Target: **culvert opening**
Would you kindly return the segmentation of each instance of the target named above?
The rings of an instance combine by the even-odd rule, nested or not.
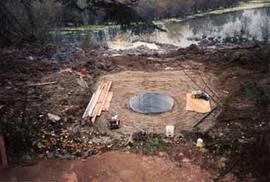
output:
[[[139,113],[148,114],[158,114],[171,111],[174,105],[174,100],[169,96],[165,94],[159,93],[145,93],[143,94],[137,95],[131,98],[129,102],[129,108],[134,111]]]

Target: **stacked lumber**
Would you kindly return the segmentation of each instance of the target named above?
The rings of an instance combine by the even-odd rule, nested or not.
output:
[[[83,119],[86,119],[91,118],[91,121],[94,123],[97,117],[101,115],[102,111],[108,111],[109,109],[113,94],[113,92],[110,92],[110,90],[112,83],[111,81],[101,81],[101,82],[96,91],[92,96],[92,97],[83,115]]]

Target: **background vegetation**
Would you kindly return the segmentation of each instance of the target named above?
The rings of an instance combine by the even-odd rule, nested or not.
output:
[[[237,4],[240,0],[140,0],[135,8],[140,15],[146,18],[151,19],[168,17],[181,16],[185,15],[188,13],[192,13],[200,11],[204,11],[206,10],[227,7]]]
[[[19,45],[23,43],[43,43],[47,40],[49,31],[53,28],[60,27],[70,27],[93,24],[100,24],[113,23],[122,25],[123,28],[129,28],[136,29],[140,27],[138,31],[141,29],[151,28],[149,29],[158,28],[150,20],[167,17],[182,16],[188,13],[221,7],[230,6],[237,3],[240,0],[10,0],[8,1],[0,1],[0,23],[1,27],[0,34],[0,46]]]

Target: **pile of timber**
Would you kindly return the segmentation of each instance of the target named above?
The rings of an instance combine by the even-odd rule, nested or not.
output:
[[[101,82],[96,91],[97,92],[94,92],[90,101],[83,115],[83,119],[88,119],[90,118],[92,123],[94,123],[97,117],[101,115],[102,111],[108,111],[109,109],[113,94],[113,92],[110,92],[110,90],[112,83],[111,81],[101,81]]]

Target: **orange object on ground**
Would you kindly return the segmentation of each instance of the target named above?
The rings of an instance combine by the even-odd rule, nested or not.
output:
[[[192,98],[192,94],[191,93],[187,93],[186,96],[186,110],[191,111],[193,111],[201,113],[206,113],[211,111],[210,101],[207,101],[203,99],[200,99]]]

